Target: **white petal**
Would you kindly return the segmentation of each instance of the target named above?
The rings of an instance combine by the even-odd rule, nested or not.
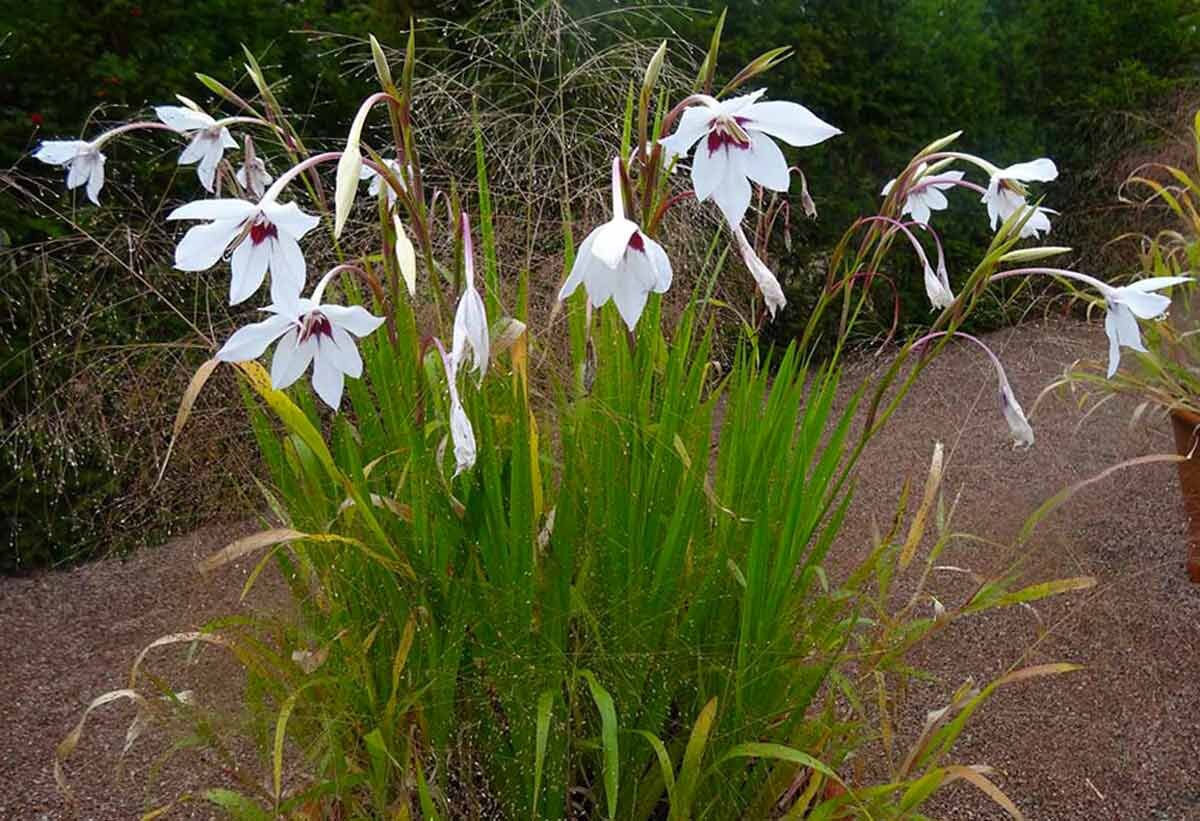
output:
[[[263,212],[267,217],[281,232],[285,232],[298,240],[320,223],[319,217],[302,212],[298,205],[294,201],[284,204],[270,203],[263,206]]]
[[[919,223],[928,224],[931,216],[930,209],[921,193],[916,194],[918,195],[910,196],[906,202],[904,210],[910,214],[913,220]]]
[[[891,191],[897,181],[897,178],[893,178],[883,186],[879,194],[886,197]]]
[[[92,166],[89,154],[81,154],[68,164],[68,171],[66,185],[69,190],[74,189],[86,183],[89,178]]]
[[[1041,158],[1036,160],[1012,165],[1000,171],[999,176],[1005,179],[1013,179],[1021,181],[1051,181],[1057,178],[1058,172],[1054,162],[1048,158]]]
[[[282,338],[276,348],[272,361],[271,374],[272,386],[280,391],[290,386],[303,374],[314,357],[317,347],[316,339],[311,337],[302,344],[297,346],[299,331],[294,329]]]
[[[709,132],[713,113],[703,106],[692,106],[684,110],[674,134],[659,141],[667,153],[684,157],[695,143]]]
[[[744,263],[754,278],[764,298],[764,302],[773,318],[778,310],[786,306],[786,300],[781,287],[777,279],[764,262],[757,255],[739,224],[733,227],[733,232],[738,249]]]
[[[336,411],[339,407],[344,385],[344,379],[342,371],[336,366],[333,356],[335,348],[329,338],[320,338],[317,342],[317,349],[313,361],[312,385],[317,394],[328,406]]]
[[[221,147],[229,149],[236,149],[238,144],[229,131],[228,128],[222,127],[219,134],[219,140]]]
[[[303,290],[306,279],[306,263],[299,245],[294,239],[281,231],[277,235],[262,243],[265,246],[269,245],[269,257],[268,264],[271,274],[271,293],[273,302],[280,302],[278,295],[297,295]]]
[[[200,220],[236,220],[243,221],[258,212],[258,205],[245,200],[234,198],[199,199],[174,209],[167,217],[168,220],[195,219]]]
[[[742,172],[740,165],[731,150],[731,161],[726,170],[726,176],[722,183],[714,190],[712,197],[731,225],[740,225],[751,202],[752,194],[750,182]]]
[[[941,191],[936,188],[931,186],[922,190],[921,194],[921,198],[928,210],[945,210],[949,203],[947,198]],[[920,221],[928,222],[928,218]]]
[[[766,93],[766,88],[756,90],[752,92],[722,101],[718,105],[718,109],[719,113],[729,116],[741,114],[752,104],[756,102]]]
[[[955,298],[947,282],[936,274],[932,266],[926,265],[924,272],[924,281],[927,295],[934,309],[943,309],[953,304]]]
[[[1105,323],[1105,329],[1109,342],[1109,362],[1107,372],[1107,377],[1111,379],[1118,369],[1120,361],[1120,347],[1116,316],[1111,308],[1106,314]]]
[[[99,205],[99,201],[98,196],[104,184],[105,174],[105,166],[106,158],[101,154],[97,153],[91,163],[88,177],[86,193],[88,198],[94,205]]]
[[[1136,281],[1124,287],[1126,289],[1141,292],[1147,292],[1154,291],[1193,281],[1193,278],[1188,276],[1161,276],[1159,277],[1152,277]]]
[[[615,268],[618,264],[626,250],[630,239],[637,230],[637,224],[627,219],[619,218],[611,221],[598,228],[595,232],[591,250],[594,256],[610,268]]]
[[[477,290],[471,287],[465,291],[460,299],[454,320],[451,356],[457,370],[458,365],[466,361],[466,352],[470,350],[475,368],[481,381],[489,362],[489,333],[484,304]]]
[[[746,108],[741,114],[749,119],[743,126],[747,129],[761,131],[779,138],[794,146],[803,147],[815,145],[841,133],[839,129],[823,121],[805,107],[795,103],[783,101],[769,101],[754,104]]]
[[[750,179],[771,190],[778,191],[786,191],[790,185],[789,166],[781,150],[770,137],[758,132],[748,132],[751,139],[751,148],[742,152],[742,167]]]
[[[577,249],[570,273],[560,289],[558,296],[559,301],[565,300],[587,279],[592,267],[600,263],[591,251],[596,235],[600,229],[598,228],[591,231]]]
[[[160,121],[172,128],[181,131],[190,131],[206,129],[214,124],[215,120],[207,114],[186,107],[165,105],[155,107],[154,110]]]
[[[361,338],[370,334],[383,324],[385,318],[374,316],[362,306],[345,306],[324,304],[320,306],[320,310],[334,325],[344,329],[350,333]]]
[[[613,282],[612,298],[620,314],[630,331],[634,329],[644,309],[649,291],[643,280],[649,276],[653,276],[651,272],[641,273],[639,269],[650,269],[649,260],[639,252],[632,252],[631,256],[637,257],[618,269],[616,277]]]
[[[288,330],[293,324],[288,317],[276,314],[260,322],[250,324],[239,329],[231,336],[217,353],[216,358],[228,362],[239,362],[252,360],[261,356],[272,342]]]
[[[205,156],[212,141],[205,132],[202,131],[195,134],[178,159],[177,164],[182,165],[189,165],[197,162]]]
[[[229,305],[237,305],[249,298],[261,287],[267,270],[270,253],[269,242],[254,244],[248,235],[235,248],[231,257],[231,274],[229,300]]]
[[[319,352],[330,357],[334,365],[343,373],[353,378],[360,378],[363,368],[363,363],[353,337],[342,328],[335,325],[333,329],[332,339],[322,338],[319,348]]]
[[[670,288],[673,278],[673,271],[669,257],[661,245],[652,239],[643,236],[643,242],[646,249],[646,253],[654,269],[655,279],[652,290],[658,293],[664,293]]]
[[[219,261],[230,243],[241,229],[242,221],[238,219],[228,219],[195,226],[187,231],[175,249],[175,269],[186,271],[203,271],[211,267]]]
[[[204,188],[210,192],[214,191],[216,172],[223,155],[223,149],[217,141],[211,141],[197,168],[197,175]]]
[[[713,193],[722,183],[726,176],[728,166],[730,162],[729,150],[723,146],[714,151],[709,150],[707,144],[702,144],[697,148],[691,167],[691,177],[695,196],[698,201],[702,202],[710,198]]]
[[[82,152],[89,150],[91,144],[80,140],[66,140],[62,141],[43,141],[35,151],[32,156],[42,162],[48,164],[61,166],[70,162]]]
[[[1004,373],[999,371],[1001,405],[1003,415],[1016,444],[1028,447],[1034,443],[1034,434],[1026,416],[1017,399]]]

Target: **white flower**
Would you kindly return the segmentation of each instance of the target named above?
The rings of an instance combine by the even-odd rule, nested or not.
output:
[[[465,288],[458,304],[454,321],[451,354],[455,371],[470,357],[481,383],[486,371],[489,359],[489,330],[484,302],[474,284],[473,243],[471,236],[469,219],[464,212],[461,221],[463,237]]]
[[[951,171],[926,177],[927,163],[920,163],[910,181],[906,197],[901,210],[901,215],[908,214],[917,222],[928,225],[932,211],[945,210],[948,206],[948,200],[942,192],[951,188],[964,176],[962,171]],[[898,180],[894,179],[885,184],[880,194],[887,197]]]
[[[238,183],[242,188],[260,199],[273,180],[261,158],[255,157],[239,166],[235,176]]]
[[[1170,297],[1152,292],[1190,281],[1192,277],[1172,276],[1147,278],[1122,287],[1112,287],[1096,281],[1106,301],[1107,309],[1105,328],[1109,341],[1109,362],[1107,375],[1110,379],[1118,369],[1120,358],[1120,347],[1126,347],[1137,351],[1146,352],[1136,318],[1154,319],[1164,314],[1171,302]]]
[[[766,305],[773,320],[777,311],[786,305],[786,299],[777,279],[768,267],[758,256],[742,230],[741,225],[736,225],[732,230],[740,253],[744,263],[754,278],[762,294]]]
[[[262,355],[272,342],[282,337],[276,347],[271,366],[271,381],[274,388],[281,390],[293,384],[313,364],[312,386],[322,401],[335,410],[339,408],[345,377],[360,378],[364,366],[353,337],[364,337],[378,328],[385,320],[369,313],[364,307],[321,304],[323,292],[330,279],[328,275],[323,278],[309,298],[295,297],[271,305],[264,309],[272,314],[267,319],[244,327],[235,332],[216,355],[221,361],[238,362],[252,360]]]
[[[179,157],[178,164],[188,165],[197,163],[197,175],[204,188],[210,192],[214,191],[216,171],[226,148],[236,148],[237,144],[227,128],[218,124],[213,117],[195,108],[180,106],[156,106],[155,113],[164,124],[186,135],[192,135],[192,140]]]
[[[477,456],[477,447],[472,425],[461,402],[456,382],[458,363],[453,354],[447,354],[440,340],[434,339],[435,344],[441,356],[445,371],[448,385],[450,410],[449,418],[451,439],[453,444],[456,464],[454,478],[464,470],[468,470],[475,464]]]
[[[1029,447],[1034,444],[1034,434],[1031,426],[1009,383],[1005,372],[996,359],[1002,413],[1008,426],[1015,445]]]
[[[167,220],[191,219],[211,221],[189,229],[175,249],[175,268],[185,271],[204,271],[217,263],[231,243],[235,245],[231,258],[230,304],[240,304],[259,289],[268,269],[271,273],[271,294],[273,303],[280,304],[299,295],[306,280],[306,264],[298,240],[319,223],[318,218],[301,211],[295,202],[280,204],[271,199],[256,203],[240,199],[218,199],[196,201],[181,206],[168,215]]]
[[[988,186],[981,200],[986,205],[991,227],[994,230],[1016,212],[1028,207],[1026,188],[1020,183],[1031,181],[1048,182],[1057,178],[1058,172],[1053,160],[1041,158],[1033,161],[1015,164],[1003,169],[997,169],[991,175]],[[1020,237],[1037,236],[1050,230],[1050,222],[1047,214],[1057,212],[1038,207],[1022,228]]]
[[[66,184],[68,189],[74,189],[86,183],[86,195],[93,204],[99,205],[98,196],[104,184],[104,169],[106,158],[100,151],[97,143],[80,140],[43,141],[32,156],[46,164],[66,167],[68,171]]]
[[[731,226],[740,225],[751,200],[751,180],[773,191],[787,191],[790,182],[788,163],[772,136],[798,147],[812,146],[842,132],[823,121],[802,105],[783,101],[757,102],[765,91],[760,91],[723,101],[697,94],[702,104],[685,109],[675,133],[661,141],[667,151],[682,156],[698,143],[692,162],[691,175],[695,196],[699,202],[712,198],[721,209]]]
[[[560,301],[571,295],[582,282],[590,300],[597,307],[602,306],[611,298],[629,329],[633,330],[644,308],[650,292],[663,293],[669,289],[672,279],[671,263],[661,245],[644,235],[636,224],[625,217],[621,187],[620,158],[614,158],[612,168],[613,219],[593,230],[580,246],[570,274],[560,290],[558,297]]]
[[[956,298],[951,289],[946,268],[940,259],[937,271],[925,260],[924,265],[924,283],[928,297],[934,309],[943,309],[948,307],[954,302]]]
[[[387,187],[388,206],[394,205],[397,197],[396,191],[372,165],[363,164],[359,174],[360,181],[370,180],[368,187],[368,193],[373,197],[378,197],[382,185]],[[403,180],[400,163],[393,159],[385,159],[384,163],[403,186]]]

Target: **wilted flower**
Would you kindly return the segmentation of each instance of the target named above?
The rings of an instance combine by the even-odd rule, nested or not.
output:
[[[940,260],[936,271],[926,260],[924,266],[924,282],[927,295],[934,309],[943,309],[952,305],[956,298],[951,289],[947,270]]]
[[[179,157],[178,164],[183,165],[197,164],[197,175],[204,188],[210,192],[214,191],[216,171],[226,148],[236,148],[237,144],[227,128],[220,124],[212,117],[191,104],[187,106],[155,106],[155,113],[164,124],[186,135],[192,135],[192,140]],[[180,98],[189,103],[185,98]]]
[[[1029,206],[1026,199],[1028,193],[1021,183],[1031,181],[1047,182],[1056,179],[1058,172],[1054,162],[1046,157],[1029,162],[1021,163],[993,171],[981,201],[986,205],[991,227],[994,230],[1012,215]],[[1048,214],[1057,212],[1038,207],[1023,226],[1020,233],[1021,237],[1038,236],[1051,230]]]
[[[378,328],[385,320],[369,313],[364,307],[321,304],[323,292],[334,272],[330,272],[318,284],[309,298],[295,297],[276,302],[263,310],[273,314],[263,321],[246,326],[235,332],[218,352],[216,357],[223,361],[238,362],[252,360],[262,355],[272,342],[280,338],[271,363],[271,381],[274,388],[281,390],[293,384],[313,364],[312,385],[321,400],[336,411],[339,407],[344,385],[344,377],[360,378],[364,366],[353,337],[364,337]]]
[[[663,293],[669,289],[673,277],[670,261],[661,245],[643,234],[635,223],[625,217],[621,184],[620,158],[614,158],[612,166],[613,219],[592,231],[581,244],[571,271],[559,292],[559,300],[566,299],[583,283],[591,301],[597,308],[612,298],[630,331],[634,328],[643,310],[650,292]]]
[[[1112,287],[1101,283],[1101,290],[1107,305],[1105,328],[1109,341],[1109,362],[1107,375],[1110,379],[1119,367],[1120,347],[1126,347],[1137,351],[1146,352],[1136,318],[1155,319],[1164,314],[1170,304],[1170,297],[1152,292],[1190,281],[1192,277],[1171,276],[1147,278],[1122,287]]]
[[[261,158],[250,158],[239,167],[235,175],[238,183],[242,188],[257,197],[261,198],[273,180]]]
[[[714,199],[732,227],[740,224],[751,201],[751,180],[773,191],[786,191],[789,186],[789,166],[781,150],[770,137],[775,137],[797,147],[811,146],[842,133],[799,104],[782,101],[757,102],[765,90],[721,101],[706,95],[693,95],[700,104],[685,109],[675,133],[661,141],[668,151],[683,157],[698,142],[692,162],[691,175],[696,200]]]
[[[80,140],[55,140],[42,142],[32,156],[46,164],[66,167],[68,171],[66,183],[68,189],[74,189],[85,184],[87,197],[94,204],[99,205],[98,196],[104,184],[104,168],[106,159],[99,149],[99,140],[92,142]]]
[[[908,214],[917,222],[928,225],[933,211],[945,210],[948,206],[948,200],[942,192],[951,188],[964,177],[962,171],[949,171],[929,176],[924,176],[928,167],[926,163],[920,163],[909,182],[905,200],[901,209],[901,215]],[[898,180],[894,179],[885,184],[880,194],[887,197]]]
[[[773,319],[777,311],[786,306],[786,299],[777,279],[765,263],[760,259],[739,224],[731,229],[744,263],[754,278]]]
[[[189,229],[175,249],[175,268],[186,271],[202,271],[214,266],[232,242],[235,246],[231,258],[230,304],[240,304],[259,289],[268,269],[271,273],[271,294],[273,303],[280,304],[299,295],[306,280],[306,264],[298,240],[319,223],[318,218],[301,211],[294,201],[280,205],[269,196],[257,203],[233,198],[194,201],[177,208],[168,215],[167,220],[191,219],[211,221]]]
[[[360,181],[369,180],[368,193],[373,197],[378,197],[382,185],[386,187],[389,206],[394,205],[397,196],[397,192],[377,170],[371,165],[363,164],[359,174]],[[385,159],[384,163],[390,170],[399,182],[403,185],[403,180],[400,163],[393,159]]]
[[[473,244],[468,216],[463,212],[461,220],[464,260],[465,288],[458,304],[454,321],[451,356],[456,371],[470,357],[481,382],[485,374],[489,359],[489,330],[484,302],[474,284]]]

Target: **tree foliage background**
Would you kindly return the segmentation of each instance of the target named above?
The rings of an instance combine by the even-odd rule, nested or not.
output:
[[[40,139],[80,134],[85,123],[125,118],[179,92],[205,100],[193,71],[229,79],[241,76],[241,43],[287,78],[281,94],[304,118],[306,136],[337,137],[366,86],[321,31],[361,38],[369,31],[393,46],[401,43],[410,18],[449,18],[469,26],[483,3],[424,0],[143,0],[37,0],[0,0],[0,169],[0,352],[0,506],[0,570],[41,565],[161,536],[165,528],[187,526],[221,508],[198,503],[121,506],[140,486],[113,464],[122,434],[91,440],[76,433],[65,450],[52,425],[27,427],[77,367],[81,348],[161,339],[172,318],[147,313],[116,269],[102,265],[58,265],[46,250],[70,243],[60,219],[30,206],[28,193],[38,180],[57,182],[27,157]],[[964,129],[963,145],[1001,165],[1048,155],[1062,172],[1044,204],[1065,212],[1056,225],[1056,242],[1095,249],[1116,232],[1108,215],[1123,158],[1152,153],[1171,139],[1161,119],[1190,99],[1200,62],[1200,3],[1186,0],[729,0],[720,74],[727,77],[771,45],[790,45],[796,53],[769,75],[770,95],[800,101],[843,130],[845,135],[792,157],[801,163],[821,211],[817,221],[790,220],[796,242],[780,266],[796,318],[806,305],[804,270],[854,218],[875,206],[880,188],[922,144],[952,131]],[[167,431],[182,384],[159,374],[141,382],[141,404],[115,403],[102,378],[68,398],[65,407],[88,408],[92,418],[134,413]],[[964,208],[942,220],[951,260],[987,240],[982,208]],[[668,10],[664,23],[698,46],[708,42],[721,1]],[[101,234],[148,217],[147,203],[121,202],[113,218],[76,212],[86,227]],[[108,166],[117,185],[127,174],[170,175],[174,156],[168,153]],[[599,0],[566,0],[567,12],[582,14],[615,7]],[[924,310],[918,286],[904,295],[906,310]],[[196,469],[222,457],[220,447],[197,455]],[[446,46],[434,30],[422,32],[424,48]],[[487,3],[490,21],[512,0]],[[61,187],[36,189],[65,205]],[[784,336],[794,327],[786,315],[772,330]],[[1098,256],[1081,264],[1104,265]]]

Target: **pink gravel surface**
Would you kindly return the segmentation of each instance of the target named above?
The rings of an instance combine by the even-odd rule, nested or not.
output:
[[[1087,666],[1082,672],[1012,685],[979,712],[955,749],[955,761],[995,767],[992,777],[1031,819],[1200,820],[1200,592],[1184,576],[1184,521],[1173,465],[1131,467],[1085,489],[1040,525],[1022,551],[1027,581],[1085,575],[1097,577],[1096,587],[1026,608],[1011,608],[956,625],[923,649],[919,662],[938,678],[913,688],[904,704],[901,742],[968,677],[986,683],[1013,666],[1066,660]],[[0,580],[0,690],[5,716],[0,734],[0,819],[128,819],[182,792],[222,783],[221,768],[210,753],[184,752],[173,758],[148,787],[148,774],[164,743],[150,735],[138,740],[119,779],[115,765],[133,710],[111,704],[95,712],[66,770],[76,798],[74,810],[58,794],[50,766],[54,747],[70,730],[91,698],[122,685],[137,650],[161,635],[195,628],[217,615],[283,608],[286,597],[277,577],[264,578],[247,603],[238,600],[245,567],[230,568],[203,580],[194,563],[257,526],[253,522],[210,527],[124,560],[104,560],[66,571]],[[872,520],[888,521],[905,477],[922,484],[935,439],[946,443],[948,501],[960,494],[952,526],[998,544],[956,540],[940,561],[982,573],[995,572],[1013,557],[1009,545],[1027,515],[1058,490],[1132,456],[1172,451],[1168,429],[1160,422],[1130,426],[1134,402],[1110,401],[1086,419],[1070,397],[1047,397],[1032,418],[1038,441],[1031,450],[1013,451],[997,407],[994,376],[979,351],[963,343],[932,364],[882,436],[864,453],[855,504],[831,564],[846,562],[869,544]],[[1071,323],[1027,324],[990,336],[1027,411],[1039,391],[1078,356],[1103,356],[1106,342],[1100,329]],[[236,663],[208,648],[192,664],[178,647],[156,650],[151,669],[236,722],[242,682]],[[945,819],[1006,818],[1005,814],[967,785],[948,789],[930,813]],[[937,575],[933,588],[948,606],[966,595],[971,587],[960,574]],[[168,818],[214,818],[213,811],[194,803],[173,810]],[[234,756],[252,766],[254,753],[244,746]]]

